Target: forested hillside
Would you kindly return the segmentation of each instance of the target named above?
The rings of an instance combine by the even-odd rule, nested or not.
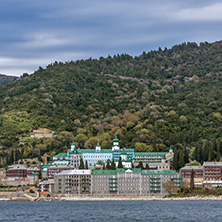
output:
[[[80,148],[94,148],[98,141],[104,149],[110,147],[113,137],[118,136],[122,147],[132,147],[139,151],[163,151],[168,150],[170,146],[177,150],[177,156],[183,156],[187,163],[187,152],[194,159],[200,162],[206,160],[219,160],[222,152],[222,89],[221,85],[222,75],[222,42],[216,42],[212,44],[206,43],[199,44],[193,43],[184,43],[173,48],[148,52],[136,57],[124,54],[112,57],[74,61],[63,63],[56,62],[48,65],[46,69],[40,68],[33,74],[29,76],[25,75],[12,83],[0,88],[0,131],[1,135],[0,142],[1,147],[0,154],[1,166],[21,157],[33,157],[47,153],[52,155],[58,152],[65,151],[73,139]],[[30,133],[39,127],[44,127],[56,131],[56,136],[51,138],[31,138]],[[184,164],[180,161],[180,166]]]
[[[14,79],[18,78],[17,77],[11,76],[5,76],[7,75],[0,74],[0,87],[6,84],[10,83],[14,81]]]

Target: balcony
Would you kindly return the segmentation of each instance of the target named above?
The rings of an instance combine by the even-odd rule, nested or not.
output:
[[[155,188],[160,189],[161,187],[162,186],[150,185],[151,188]]]
[[[149,182],[152,184],[160,184],[162,182],[158,180],[159,181],[153,181],[153,180]]]
[[[109,181],[109,184],[117,184],[117,181]]]
[[[160,177],[150,177],[150,180],[160,180],[162,178]]]
[[[115,185],[109,185],[109,188],[117,188],[119,186]]]

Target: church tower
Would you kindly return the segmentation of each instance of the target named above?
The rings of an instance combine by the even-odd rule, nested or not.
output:
[[[119,140],[120,139],[116,138],[112,140],[114,141],[113,142],[112,151],[119,150],[120,150],[119,141]]]
[[[100,143],[98,143],[95,150],[96,152],[100,152],[101,150],[101,146],[98,144]]]

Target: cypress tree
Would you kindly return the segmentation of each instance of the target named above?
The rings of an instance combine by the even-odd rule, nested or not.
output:
[[[108,159],[106,164],[106,168],[108,171],[111,167],[110,164],[110,160]]]
[[[38,179],[42,179],[42,173],[41,168],[38,175]]]
[[[118,168],[123,168],[122,161],[121,157],[119,157]]]
[[[200,154],[202,154],[201,149],[199,146],[195,148],[197,149],[196,157],[196,160],[200,163],[202,159],[202,155]]]
[[[180,150],[179,155],[179,165],[178,169],[183,167],[184,165],[184,159],[183,152],[184,151]]]
[[[13,164],[14,162],[14,153],[13,148],[11,151],[10,164]]]
[[[213,160],[213,153],[212,146],[209,150],[208,160],[209,162]]]
[[[84,169],[84,163],[82,157],[80,159],[80,164],[79,169]]]
[[[177,149],[174,150],[173,163],[173,169],[176,170],[178,169],[178,160]]]
[[[88,163],[86,159],[85,164],[85,169],[88,169]]]
[[[143,168],[143,164],[140,160],[138,167],[139,168],[142,170],[145,168]]]
[[[146,163],[145,169],[148,170],[150,169],[148,163]]]
[[[116,168],[114,160],[114,159],[113,157],[111,164],[111,170],[115,170]]]
[[[190,185],[190,189],[193,190],[194,188],[194,173],[193,168],[191,172]]]
[[[188,151],[185,147],[184,154],[184,163],[186,163],[184,164],[189,163],[189,156]]]

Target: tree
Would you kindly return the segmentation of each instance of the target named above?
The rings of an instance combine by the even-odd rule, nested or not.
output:
[[[144,169],[143,166],[143,164],[141,160],[138,165],[138,169],[139,167],[142,171]]]
[[[108,159],[106,163],[106,169],[109,170],[110,170],[111,166],[110,165],[110,160]]]
[[[11,164],[14,164],[14,150],[12,148],[11,153]]]
[[[131,164],[132,168],[134,168],[134,165],[132,161]]]
[[[174,150],[173,164],[173,169],[178,170],[178,158],[177,149]]]
[[[56,155],[56,152],[54,150],[52,153],[51,151],[50,158],[51,162],[52,161],[54,156]]]
[[[39,170],[38,179],[42,179],[42,170],[41,172],[42,169]]]
[[[184,163],[186,163],[184,164],[189,163],[189,154],[187,149],[185,147],[184,152]]]
[[[115,170],[116,168],[115,161],[114,163],[114,159],[113,157],[111,164],[111,170]]]
[[[145,169],[148,170],[150,170],[148,163],[146,163]]]
[[[179,155],[179,168],[182,168],[184,165],[184,159],[183,152],[184,151],[180,150]]]
[[[118,168],[123,168],[122,161],[121,157],[119,157]]]
[[[80,159],[80,164],[79,169],[84,169],[84,163],[82,157]]]
[[[85,169],[88,169],[88,163],[86,159],[85,164]]]
[[[136,142],[135,145],[135,149],[140,152],[152,152],[153,151],[153,147],[150,145],[148,145],[144,143]]]
[[[193,168],[191,172],[190,183],[190,189],[193,190],[194,188],[194,173]]]
[[[169,194],[170,195],[173,193],[177,192],[177,188],[178,189],[175,185],[175,182],[172,180],[165,182],[162,184],[163,190]]]

